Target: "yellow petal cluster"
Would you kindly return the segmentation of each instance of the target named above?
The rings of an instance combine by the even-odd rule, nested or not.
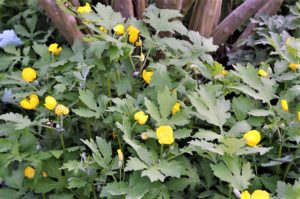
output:
[[[101,26],[100,25],[99,30],[105,33],[108,33],[108,30],[103,26]]]
[[[127,31],[129,35],[129,42],[133,44],[136,44],[134,43],[138,40],[139,36],[139,32],[140,32],[137,28],[132,25],[130,25],[127,29]]]
[[[268,73],[262,69],[261,68],[258,72],[258,76],[259,75],[263,77],[267,77],[268,75]]]
[[[143,62],[145,60],[145,56],[141,51],[140,57],[140,61]]]
[[[222,70],[220,73],[220,75],[224,77],[225,76],[229,73],[228,72],[227,70]]]
[[[58,44],[57,43],[53,43],[49,45],[48,50],[50,52],[55,55],[61,54],[59,53],[62,51],[62,47],[58,47]]]
[[[140,111],[134,114],[134,120],[136,121],[141,125],[145,124],[146,123],[148,119],[148,115],[147,115],[142,111]]]
[[[25,80],[27,82],[31,82],[35,80],[37,76],[36,72],[33,68],[29,67],[27,67],[23,69],[21,75],[24,81]]]
[[[298,121],[300,121],[300,110],[297,114],[298,118]]]
[[[172,115],[176,114],[179,110],[180,112],[181,104],[179,102],[175,103],[175,104],[172,108]]]
[[[259,131],[255,130],[250,130],[252,131],[249,131],[243,135],[243,138],[247,141],[247,145],[251,146],[252,147],[256,146],[260,141],[261,140],[261,136]]]
[[[136,43],[135,41],[135,46],[139,47],[140,46],[142,45],[142,41],[139,37],[139,39]]]
[[[35,178],[34,177],[35,173],[35,169],[33,167],[27,166],[24,170],[24,176],[28,178],[29,179]]]
[[[268,192],[261,190],[255,190],[252,194],[251,196],[250,193],[248,191],[244,191],[242,192],[241,197],[240,199],[270,199],[270,196]]]
[[[288,67],[293,71],[297,70],[299,68],[299,64],[294,63],[290,63]]]
[[[87,1],[85,5],[86,6],[81,6],[77,8],[77,12],[81,14],[86,13],[92,12],[91,11],[91,7],[89,3]]]
[[[144,80],[147,84],[150,84],[152,77],[154,73],[153,71],[149,71],[143,70],[142,76]]]
[[[39,99],[37,95],[35,94],[31,94],[30,96],[25,98],[21,100],[20,105],[23,108],[27,110],[31,110],[35,109],[38,105],[39,103]]]
[[[161,126],[156,129],[156,135],[158,139],[158,142],[161,144],[165,144],[169,145],[173,143],[174,141],[173,129],[169,126],[167,125],[165,126]]]
[[[113,29],[117,35],[123,35],[125,30],[123,29],[125,29],[123,24],[117,24]]]
[[[123,161],[124,160],[124,156],[122,150],[120,149],[117,150],[118,155],[118,159],[119,161]]]
[[[68,115],[69,113],[69,108],[61,104],[58,104],[55,109],[55,114],[59,116],[64,115]]]
[[[44,171],[43,170],[42,175],[44,178],[48,177],[48,174]]]
[[[51,96],[47,96],[45,99],[45,104],[44,105],[48,110],[52,110],[56,107],[57,103],[57,102],[55,98]]]
[[[287,100],[281,100],[281,107],[283,111],[288,112],[288,111],[289,107],[288,109],[288,104]]]

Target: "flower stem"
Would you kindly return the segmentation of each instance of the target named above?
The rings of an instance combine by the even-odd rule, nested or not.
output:
[[[60,137],[61,145],[64,151],[66,149],[65,146],[63,134],[61,132]]]
[[[163,153],[163,146],[165,145],[161,144],[160,157],[160,159],[162,159]]]

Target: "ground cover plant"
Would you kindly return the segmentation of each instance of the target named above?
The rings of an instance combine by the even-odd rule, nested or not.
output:
[[[20,23],[16,29],[17,34],[9,31],[10,45],[1,45],[0,84],[1,91],[0,140],[0,198],[150,198],[192,198],[291,199],[300,198],[299,163],[300,121],[299,88],[299,40],[286,32],[265,35],[265,40],[276,59],[271,62],[263,62],[254,65],[250,63],[235,63],[230,70],[214,59],[211,54],[218,50],[212,38],[205,38],[195,31],[188,30],[180,20],[182,16],[178,10],[159,9],[151,5],[146,9],[142,20],[124,18],[110,7],[100,3],[94,5],[84,2],[80,7],[66,6],[64,1],[57,1],[61,9],[82,21],[81,28],[87,33],[70,45],[63,44],[59,38],[42,31],[35,35],[34,14],[25,22]],[[293,7],[293,13],[299,13],[299,3]]]

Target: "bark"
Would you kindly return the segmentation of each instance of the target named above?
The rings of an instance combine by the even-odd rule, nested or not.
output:
[[[178,2],[179,3],[182,1],[174,0],[155,0],[156,6],[161,9],[177,9],[179,7],[181,6],[178,6]]]
[[[184,17],[188,12],[194,3],[195,0],[183,0],[180,12],[181,12]]]
[[[144,17],[144,15],[143,15],[147,6],[148,6],[148,4],[147,0],[133,0],[134,9],[135,13],[135,16],[139,19],[143,19]]]
[[[196,1],[193,12],[190,22],[189,27],[189,29],[197,31],[203,36],[206,37],[210,37],[212,33],[214,28],[219,21],[220,17],[222,4],[222,0],[196,0]]]
[[[75,39],[76,39],[82,38],[83,34],[77,27],[77,23],[76,18],[66,13],[58,7],[55,0],[39,0],[39,4],[44,11],[46,12],[47,16],[51,18],[52,21],[61,34],[69,43],[73,43]],[[71,1],[76,5],[79,5],[78,1],[76,0]]]
[[[269,0],[255,15],[255,17],[257,17],[263,14],[265,14],[269,16],[275,15],[277,13],[281,6],[283,2],[283,0]],[[257,24],[253,22],[251,22],[243,32],[234,45],[234,50],[236,50],[240,41],[241,41],[248,38],[252,33],[253,31],[257,26]]]
[[[134,11],[133,7],[132,0],[114,0],[112,4],[113,9],[117,12],[120,12],[121,13],[123,17],[127,18],[134,17]]]
[[[216,28],[213,33],[213,36],[214,44],[219,45],[225,42],[230,35],[232,35],[235,30],[257,12],[261,7],[265,5],[268,0],[246,0],[246,1],[227,16]]]

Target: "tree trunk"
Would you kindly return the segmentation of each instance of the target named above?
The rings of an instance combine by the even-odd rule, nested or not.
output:
[[[116,0],[114,1],[113,1],[112,5],[113,9],[117,12],[120,12],[121,13],[123,17],[127,18],[134,17],[134,11],[133,7],[132,0]]]
[[[269,16],[275,15],[277,13],[281,6],[283,2],[283,0],[269,0],[255,15],[255,17],[258,17],[260,15],[265,14]],[[234,45],[234,50],[236,50],[240,41],[241,41],[248,38],[248,36],[250,36],[255,28],[257,27],[257,24],[255,23],[251,22],[243,32]]]
[[[181,11],[180,11],[184,17],[186,15],[194,3],[195,0],[183,0],[181,8]]]
[[[212,33],[214,28],[218,22],[220,18],[222,4],[222,0],[196,0],[196,1],[193,12],[190,22],[189,27],[189,29],[197,31],[203,36],[206,37],[210,37]]]
[[[227,16],[216,28],[213,33],[214,44],[219,45],[225,42],[230,35],[241,25],[258,11],[261,7],[265,5],[265,3],[269,0],[246,0],[246,1]]]
[[[73,43],[75,39],[82,38],[83,34],[77,27],[77,23],[76,18],[66,13],[58,7],[55,0],[39,0],[39,4],[51,19],[54,24],[59,31],[62,36],[70,43]],[[78,6],[78,2],[77,0],[73,0],[74,4]]]
[[[148,4],[147,0],[133,0],[134,9],[135,13],[135,16],[139,19],[143,19],[144,17],[143,15],[147,6],[148,6]]]
[[[183,3],[179,0],[155,0],[156,6],[161,9],[179,9],[177,8],[182,6],[178,4]]]

